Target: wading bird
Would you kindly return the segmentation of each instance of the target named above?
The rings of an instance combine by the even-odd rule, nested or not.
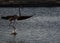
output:
[[[24,20],[29,18],[33,16],[21,16],[20,9],[19,7],[19,16],[15,15],[11,16],[1,17],[2,19],[9,20],[11,25],[12,21],[19,20]],[[16,35],[17,34],[15,30],[16,30],[15,26],[13,24],[13,29],[14,29],[12,33],[10,34]]]

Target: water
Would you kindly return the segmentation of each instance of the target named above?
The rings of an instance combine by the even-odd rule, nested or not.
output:
[[[4,20],[0,18],[0,43],[16,43],[14,42],[19,43],[60,43],[60,7],[49,7],[51,8],[45,7],[39,7],[35,8],[31,7],[33,8],[21,8],[21,14],[25,16],[28,15],[32,15],[34,16],[30,18],[25,20],[20,21],[16,21],[15,25],[17,34],[14,40],[13,34],[12,36],[11,34],[10,34],[12,30],[12,27],[7,26],[9,25],[9,21],[8,20]],[[19,13],[18,12],[18,8],[0,8],[0,17],[3,16],[12,15],[16,15],[14,14],[18,15]]]

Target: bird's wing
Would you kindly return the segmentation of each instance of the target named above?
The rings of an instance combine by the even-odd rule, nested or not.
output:
[[[7,16],[5,17],[0,17],[3,19],[7,20],[12,17],[14,16]]]
[[[20,16],[16,19],[19,20],[24,20],[29,18],[33,16]]]

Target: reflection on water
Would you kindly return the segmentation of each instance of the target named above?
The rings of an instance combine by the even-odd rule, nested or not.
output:
[[[12,40],[7,40],[6,43],[25,43],[25,40],[16,41],[18,40],[16,40],[16,36],[13,35],[12,38]],[[26,41],[26,43],[27,43],[27,42]]]
[[[11,42],[10,40],[5,43],[17,43],[15,39],[16,39],[16,36],[13,36]]]
[[[13,36],[13,41],[12,39],[11,43],[16,43],[16,36]]]

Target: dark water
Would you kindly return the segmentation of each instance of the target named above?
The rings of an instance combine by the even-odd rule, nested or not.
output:
[[[10,34],[12,30],[12,27],[7,26],[9,25],[9,21],[8,20],[4,20],[0,18],[0,43],[60,43],[60,7],[52,7],[50,8],[46,7],[48,8],[44,7],[38,7],[36,8],[21,8],[21,14],[25,16],[28,15],[32,15],[34,16],[30,18],[25,20],[20,21],[16,21],[15,25],[17,34],[15,37],[15,38],[11,35]],[[3,16],[12,15],[16,15],[14,14],[19,15],[18,10],[18,8],[0,8],[0,17]]]

